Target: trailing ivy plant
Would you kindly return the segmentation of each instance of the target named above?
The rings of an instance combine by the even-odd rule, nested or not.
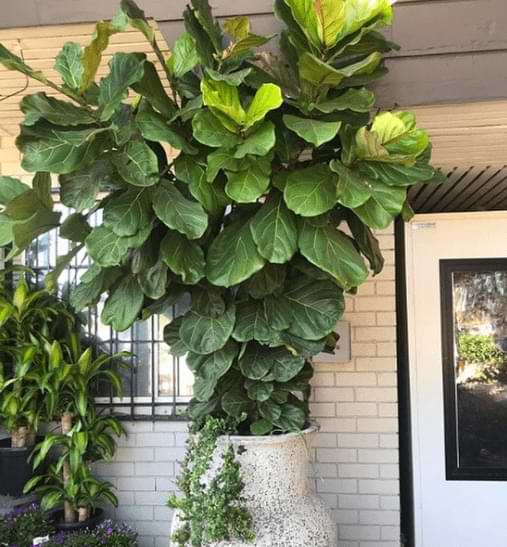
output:
[[[195,427],[187,442],[187,451],[177,483],[182,496],[171,496],[168,506],[179,511],[180,523],[171,540],[181,547],[206,545],[213,542],[235,539],[249,542],[256,538],[252,528],[252,518],[245,504],[243,493],[244,484],[241,475],[241,466],[237,460],[234,445],[226,442],[220,454],[220,462],[216,462],[216,469],[211,472],[217,447],[218,437],[236,431],[237,419],[222,419],[207,417],[198,434]]]
[[[192,0],[184,13],[186,31],[177,39],[166,59],[144,14],[131,0],[122,0],[120,14],[111,22],[99,22],[89,47],[67,43],[54,63],[64,84],[55,84],[0,44],[0,62],[60,92],[58,97],[41,92],[23,98],[21,108],[26,115],[17,142],[24,170],[35,173],[32,189],[13,178],[0,178],[0,242],[13,245],[12,255],[22,252],[39,234],[55,228],[74,245],[68,255],[60,258],[49,285],[82,248],[93,262],[71,297],[77,310],[96,303],[103,293],[108,294],[101,321],[123,331],[136,320],[164,310],[177,299],[189,294],[190,307],[167,327],[164,337],[175,355],[185,355],[196,379],[190,413],[198,422],[206,416],[244,418],[237,429],[258,435],[302,429],[308,421],[312,355],[335,348],[334,326],[344,311],[344,292],[352,292],[372,274],[381,272],[383,259],[373,230],[387,228],[398,215],[410,216],[406,190],[417,182],[441,182],[443,176],[430,165],[431,147],[427,132],[417,128],[414,116],[407,112],[376,112],[374,94],[366,87],[387,74],[382,56],[397,47],[377,31],[392,22],[392,9],[389,0],[275,0],[275,12],[282,25],[279,57],[256,50],[274,38],[253,34],[246,16],[228,20],[220,27],[205,0]],[[116,53],[109,62],[110,74],[96,82],[97,69],[110,37],[130,25],[142,32],[155,52],[156,64],[140,53]],[[58,175],[58,197],[73,212],[63,223],[54,208],[46,173]]]

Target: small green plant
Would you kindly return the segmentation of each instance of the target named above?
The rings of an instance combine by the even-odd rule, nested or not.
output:
[[[0,546],[13,547],[32,547],[34,537],[46,537],[53,532],[53,528],[47,516],[36,503],[18,508],[0,518]]]
[[[464,332],[458,336],[458,359],[464,363],[471,365],[476,365],[478,370],[471,379],[477,381],[491,381],[497,378],[501,374],[504,367],[507,362],[507,354],[499,349],[491,335],[483,335]]]
[[[60,455],[56,463],[51,465],[46,475],[34,477],[25,486],[26,493],[34,489],[43,495],[41,502],[43,509],[49,510],[63,503],[65,522],[86,521],[99,502],[105,500],[117,506],[117,499],[113,492],[113,484],[96,479],[92,474],[91,466],[94,462],[112,460],[116,447],[114,436],[121,436],[124,431],[119,421],[111,415],[97,415],[93,400],[94,388],[102,379],[108,381],[118,393],[122,392],[119,374],[110,367],[111,361],[118,360],[125,354],[117,354],[113,356],[101,355],[94,359],[91,348],[82,351],[77,335],[72,334],[68,345],[61,346],[58,342],[45,346],[46,354],[44,384],[47,413],[60,421],[61,429],[60,433],[49,433],[42,442],[34,448],[34,467],[38,468],[44,462],[51,448],[57,448]]]
[[[173,534],[173,541],[182,547],[189,545],[198,547],[207,543],[237,538],[246,541],[252,541],[256,538],[252,528],[252,519],[245,505],[243,494],[244,485],[241,476],[240,464],[236,459],[236,451],[230,442],[223,450],[221,463],[217,470],[213,470],[212,476],[208,475],[217,447],[217,437],[235,431],[237,424],[231,421],[208,417],[200,431],[190,435],[187,444],[187,453],[182,465],[182,470],[177,483],[182,493],[181,497],[173,496],[169,501],[169,506],[180,511],[181,526]]]
[[[65,332],[75,327],[75,320],[65,304],[45,290],[31,290],[24,276],[12,289],[3,276],[0,285],[0,421],[11,434],[11,444],[14,449],[33,445],[39,423],[48,417],[44,412],[44,396],[42,388],[44,381],[44,372],[42,366],[44,355],[44,344],[63,337]]]

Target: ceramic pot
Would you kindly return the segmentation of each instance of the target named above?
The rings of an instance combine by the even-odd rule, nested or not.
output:
[[[220,454],[229,441],[235,446],[238,460],[241,465],[243,480],[245,484],[244,494],[248,509],[252,516],[256,539],[252,544],[239,541],[227,541],[209,544],[209,547],[337,547],[336,524],[322,501],[313,491],[309,476],[311,438],[319,427],[313,426],[300,433],[259,437],[233,436],[219,439],[214,461],[215,465],[220,459]],[[178,512],[174,513],[172,531],[177,530],[180,522]],[[170,547],[179,547],[173,542]]]
[[[13,448],[11,445],[11,438],[0,439],[0,495],[6,495],[14,497],[19,497],[23,495],[23,489],[26,483],[35,474],[31,463],[27,460],[33,450],[34,446],[22,448]],[[43,439],[38,437],[36,442],[39,442]]]

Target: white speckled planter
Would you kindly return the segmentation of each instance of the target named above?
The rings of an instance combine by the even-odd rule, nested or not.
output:
[[[237,456],[242,468],[242,473],[245,484],[244,494],[247,501],[247,506],[252,515],[256,539],[252,544],[237,541],[209,544],[210,547],[337,547],[336,526],[323,502],[314,493],[308,479],[311,437],[318,429],[315,425],[302,432],[276,436],[252,437],[231,436],[218,441],[223,447],[228,439],[237,447],[242,446],[245,450],[242,454]],[[176,530],[179,523],[178,513],[173,518],[172,531]],[[177,547],[173,542],[170,547]]]

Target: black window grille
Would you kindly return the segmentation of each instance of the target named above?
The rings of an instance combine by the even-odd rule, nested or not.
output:
[[[163,329],[178,313],[177,306],[172,306],[159,315],[154,315],[146,320],[137,322],[126,331],[118,332],[100,322],[100,317],[105,297],[98,304],[85,312],[87,335],[94,345],[111,354],[122,351],[131,352],[130,366],[122,372],[123,382],[123,397],[114,397],[110,392],[102,390],[97,394],[96,405],[108,409],[124,419],[141,420],[163,420],[182,419],[183,412],[191,397],[193,380],[193,375],[186,365],[185,358],[172,356],[167,345],[163,339]],[[21,261],[36,272],[38,282],[42,283],[47,272],[54,268],[57,257],[66,254],[70,249],[70,242],[60,237],[56,229],[39,237],[24,254]],[[84,250],[75,257],[70,265],[59,278],[59,291],[62,296],[68,295],[70,289],[79,283],[80,278],[89,266],[89,261]],[[57,206],[64,218],[68,212],[63,206]],[[97,221],[96,217],[91,224]]]

